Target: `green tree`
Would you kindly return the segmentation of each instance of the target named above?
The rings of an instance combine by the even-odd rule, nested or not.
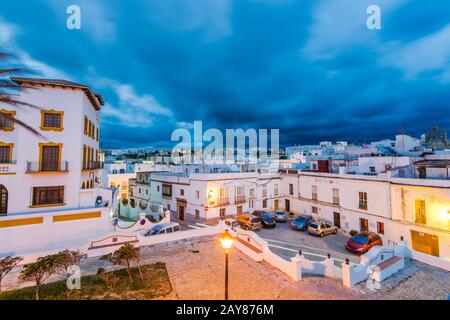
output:
[[[57,255],[51,255],[47,256],[38,258],[35,262],[27,264],[24,266],[20,274],[19,279],[21,282],[28,281],[34,281],[36,289],[36,300],[39,300],[39,293],[41,284],[45,282],[52,275],[56,272],[58,267],[57,260]]]
[[[21,257],[16,257],[8,256],[1,259],[0,260],[0,293],[2,289],[1,285],[3,278],[9,273],[10,273],[15,266],[21,261],[24,259]]]
[[[75,251],[65,250],[54,255],[55,263],[55,267],[56,267],[55,271],[66,276],[67,279],[70,275],[68,272],[68,268],[73,265],[79,265],[82,260],[87,256],[83,254],[82,255],[79,251]]]
[[[129,277],[130,283],[134,282],[132,279],[131,264],[134,260],[138,268],[141,279],[143,281],[143,275],[141,270],[140,261],[140,248],[127,243],[114,252],[103,256],[99,259],[103,260],[108,261],[116,265],[124,266],[125,267]]]
[[[97,276],[104,282],[107,288],[111,291],[113,291],[119,279],[118,277],[114,276],[114,274],[106,272],[105,269],[101,268],[99,268],[97,272]]]

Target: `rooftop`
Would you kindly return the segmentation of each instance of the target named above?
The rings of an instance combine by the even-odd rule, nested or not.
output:
[[[46,86],[50,86],[57,87],[55,86],[66,88],[79,89],[83,91],[86,95],[96,110],[99,111],[104,104],[103,97],[99,94],[95,93],[91,90],[89,86],[82,84],[69,81],[65,80],[55,79],[31,78],[11,77],[11,80],[18,84],[20,87],[24,84],[37,84]]]

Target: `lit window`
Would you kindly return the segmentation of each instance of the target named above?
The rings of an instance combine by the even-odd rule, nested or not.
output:
[[[384,223],[382,222],[377,222],[377,232],[380,234],[384,234]]]

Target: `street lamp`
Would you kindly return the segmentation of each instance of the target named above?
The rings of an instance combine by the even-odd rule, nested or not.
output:
[[[234,239],[228,232],[226,229],[225,233],[220,236],[220,241],[223,248],[225,252],[225,300],[228,300],[228,258],[229,250],[232,247]]]

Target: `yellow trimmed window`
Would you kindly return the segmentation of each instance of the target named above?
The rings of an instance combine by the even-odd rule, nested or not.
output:
[[[2,109],[1,111],[0,109],[0,130],[5,131],[13,131],[14,129],[14,117],[16,113],[15,111],[10,111]]]
[[[88,118],[85,114],[84,123],[84,134],[87,135],[88,131]]]
[[[12,159],[13,149],[14,144],[10,143],[4,143],[0,142],[0,163],[3,164],[12,163]]]
[[[42,110],[41,113],[41,130],[46,131],[62,131],[63,129],[63,119],[64,113],[63,111],[47,110]]]
[[[50,143],[40,143],[39,146],[40,151],[39,156],[39,171],[47,172],[58,171],[62,170],[61,166],[62,144]]]

